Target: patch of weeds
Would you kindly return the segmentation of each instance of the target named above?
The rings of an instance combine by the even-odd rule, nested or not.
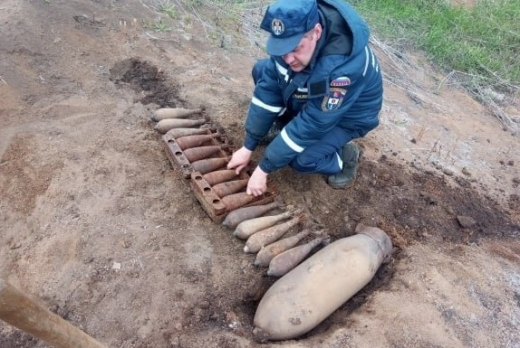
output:
[[[169,17],[173,19],[175,19],[177,16],[177,9],[174,7],[176,6],[163,4],[158,6],[158,11],[165,14]]]
[[[196,7],[202,6],[205,2],[204,0],[188,0],[186,1],[185,1],[189,6]]]
[[[172,28],[166,23],[161,19],[159,22],[154,23],[151,29],[156,32],[168,32],[172,30]]]
[[[172,30],[172,28],[166,23],[161,19],[159,22],[155,22],[145,21],[142,22],[142,26],[145,30],[149,30],[157,32],[168,32]]]

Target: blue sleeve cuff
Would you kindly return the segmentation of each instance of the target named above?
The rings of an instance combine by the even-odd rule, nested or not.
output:
[[[269,160],[264,157],[260,162],[258,165],[265,173],[271,173],[276,170],[276,169]]]
[[[258,145],[259,143],[259,142],[255,140],[248,134],[246,134],[246,137],[244,143],[244,147],[249,150],[252,151],[254,151]]]

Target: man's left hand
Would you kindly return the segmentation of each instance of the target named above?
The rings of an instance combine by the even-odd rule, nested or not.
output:
[[[267,188],[267,178],[268,174],[263,171],[260,167],[257,167],[252,174],[248,182],[247,190],[247,194],[255,196],[259,196],[265,192]]]

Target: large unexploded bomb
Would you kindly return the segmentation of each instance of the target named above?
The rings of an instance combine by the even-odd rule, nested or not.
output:
[[[255,196],[251,195],[249,195],[245,192],[240,192],[234,194],[228,195],[221,198],[221,201],[226,205],[226,209],[229,210],[234,210],[247,204],[252,202],[255,198]]]
[[[162,108],[157,110],[151,114],[151,121],[157,122],[164,119],[177,118],[185,118],[189,116],[194,114],[201,113],[203,109],[196,109],[174,108]]]
[[[290,220],[277,225],[275,225],[259,231],[250,236],[247,240],[244,248],[244,252],[249,253],[256,253],[263,247],[277,240],[284,234],[293,227],[302,222],[305,217],[302,213]]]
[[[203,175],[203,177],[210,186],[211,186],[228,181],[237,177],[238,175],[235,170],[226,169],[224,170],[220,170],[211,172]]]
[[[254,319],[254,335],[259,340],[281,340],[292,339],[306,333],[315,327],[342,305],[356,293],[369,283],[382,263],[390,257],[392,250],[392,244],[388,235],[383,231],[377,228],[359,225],[356,229],[357,234],[352,236],[340,239],[324,247],[274,283],[265,294],[259,304]]]
[[[258,217],[276,208],[280,208],[284,205],[278,201],[275,201],[267,204],[241,208],[233,211],[228,214],[224,220],[222,224],[230,228],[234,228],[243,221],[254,218]]]
[[[305,237],[310,234],[310,230],[306,229],[295,235],[283,238],[262,248],[257,254],[253,265],[267,267],[270,263],[273,258],[279,254],[285,251],[290,249],[300,242]]]
[[[204,119],[163,119],[158,122],[154,127],[154,129],[162,133],[166,133],[168,131],[173,128],[177,128],[196,127],[204,124],[208,121]]]
[[[221,157],[217,158],[212,158],[204,159],[192,162],[191,165],[193,170],[196,171],[200,172],[201,174],[205,174],[219,169],[226,165],[229,161],[229,157]]]
[[[209,157],[226,147],[225,145],[210,145],[208,146],[201,146],[197,147],[189,148],[183,151],[184,156],[191,162],[201,160]]]
[[[283,252],[276,256],[270,261],[269,266],[267,273],[270,276],[280,277],[284,275],[299,264],[315,247],[322,243],[325,237],[318,237],[313,240],[307,243],[290,249]]]
[[[260,217],[243,221],[236,228],[233,234],[236,237],[240,239],[247,239],[253,234],[261,230],[265,229],[274,225],[281,221],[285,220],[293,216],[294,212],[288,211],[283,213],[276,215]]]
[[[249,179],[242,179],[238,180],[235,180],[221,183],[217,184],[212,187],[213,191],[220,197],[228,196],[228,195],[236,193],[240,191],[247,186],[248,180]]]

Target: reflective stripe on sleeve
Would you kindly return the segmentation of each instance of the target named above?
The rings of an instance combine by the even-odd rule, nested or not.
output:
[[[368,49],[368,46],[365,46],[365,50],[366,60],[365,67],[363,72],[363,76],[365,76],[368,68],[369,66],[370,57]]]
[[[280,134],[285,143],[294,151],[298,153],[300,153],[304,151],[304,148],[295,143],[288,135],[284,127],[281,132]]]
[[[253,97],[251,103],[252,101],[252,104],[256,105],[268,111],[275,113],[279,113],[282,111],[283,107],[274,106],[266,104],[257,98],[255,97]]]
[[[282,66],[277,62],[275,62],[275,64],[278,70],[284,77],[285,82],[288,82],[289,78],[288,70]]]

